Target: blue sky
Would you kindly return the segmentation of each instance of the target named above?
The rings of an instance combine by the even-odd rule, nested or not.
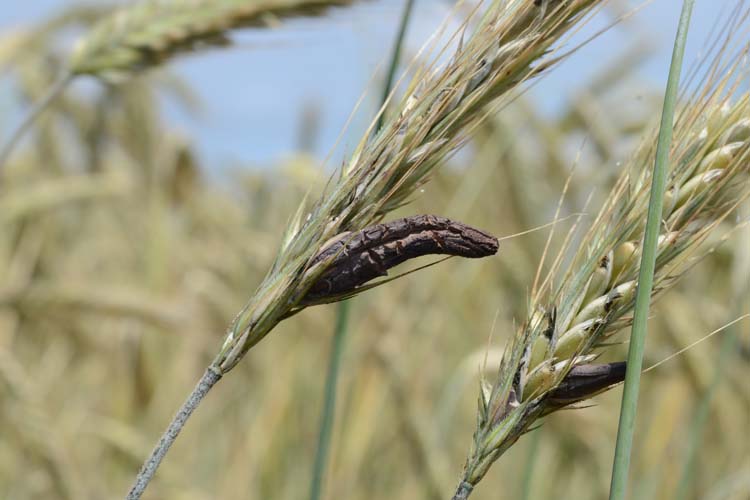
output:
[[[357,101],[369,86],[370,92],[355,120],[344,135],[342,151],[355,144],[373,113],[378,93],[374,86],[388,56],[404,0],[369,0],[350,8],[338,9],[323,18],[291,20],[276,30],[244,30],[235,32],[235,47],[183,57],[172,63],[172,68],[194,88],[203,101],[205,109],[196,117],[188,116],[168,106],[167,113],[171,126],[197,141],[196,146],[202,158],[210,165],[248,164],[262,166],[284,157],[295,146],[302,108],[315,108],[320,120],[313,152],[322,159],[330,151]],[[532,95],[547,113],[553,113],[599,70],[615,59],[624,48],[638,42],[650,43],[654,50],[639,70],[644,83],[660,90],[665,83],[681,0],[654,0],[640,9],[628,22],[619,25],[579,51],[532,89]],[[452,3],[447,0],[418,0],[408,35],[406,55],[414,54],[449,14]],[[718,16],[735,4],[735,0],[697,0],[686,55],[686,66],[695,59]],[[0,30],[34,23],[71,2],[64,0],[30,0],[23,2],[7,2],[2,9]],[[601,14],[573,40],[583,40],[614,19],[613,11]],[[619,2],[625,11],[643,2]],[[623,99],[637,99],[636,94]]]

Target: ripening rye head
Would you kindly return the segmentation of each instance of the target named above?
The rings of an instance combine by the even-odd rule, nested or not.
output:
[[[390,212],[407,203],[410,197],[444,159],[464,143],[470,131],[491,111],[508,102],[519,85],[553,66],[560,59],[552,56],[552,48],[565,34],[583,21],[603,1],[599,0],[491,0],[482,5],[485,9],[472,34],[463,38],[450,61],[442,66],[428,65],[417,71],[403,98],[392,115],[374,135],[367,131],[351,158],[331,181],[326,193],[311,207],[303,203],[289,224],[273,267],[253,297],[230,327],[225,343],[214,363],[222,373],[228,371],[281,320],[298,309],[304,291],[310,289],[325,270],[310,271],[310,265],[325,243],[342,233],[359,231],[380,221]]]
[[[490,466],[540,417],[588,398],[622,381],[625,371],[624,364],[595,365],[591,364],[612,340],[612,336],[631,324],[643,236],[647,214],[657,133],[654,129],[633,156],[592,223],[582,235],[569,234],[561,251],[550,267],[546,278],[532,289],[528,316],[506,350],[497,377],[492,381],[483,380],[479,400],[478,424],[470,457],[467,462],[461,487],[468,492],[486,474]],[[750,194],[750,93],[737,93],[738,83],[749,75],[745,63],[749,46],[743,46],[728,59],[717,56],[701,89],[684,99],[676,117],[658,247],[653,298],[668,289],[707,253],[706,239]]]

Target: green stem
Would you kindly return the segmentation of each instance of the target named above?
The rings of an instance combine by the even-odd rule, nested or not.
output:
[[[686,39],[694,0],[684,0],[674,46],[661,119],[648,212],[635,304],[635,309],[631,334],[626,373],[610,489],[609,500],[623,500],[626,492],[637,406],[638,396],[649,310],[654,278],[658,238],[661,221],[663,198],[666,184],[669,156],[673,127],[673,120]]]
[[[522,479],[521,500],[529,500],[534,497],[531,496],[533,484],[533,474],[539,450],[540,445],[541,429],[532,432],[528,454],[524,467],[524,470]]]
[[[413,8],[414,0],[406,0],[402,14],[394,45],[393,52],[383,88],[383,93],[381,97],[381,106],[384,106],[392,91],[396,72],[400,60],[403,43]],[[381,109],[376,125],[374,129],[376,132],[382,127],[385,117],[385,110]]]
[[[325,387],[323,412],[321,418],[318,441],[311,484],[310,500],[319,500],[321,493],[323,477],[325,473],[335,412],[336,388],[346,332],[350,307],[350,301],[343,301],[338,305],[335,331],[332,339],[331,350]]]
[[[675,500],[683,500],[687,497],[695,463],[696,453],[701,440],[702,432],[709,414],[713,397],[724,375],[731,356],[737,345],[737,337],[734,329],[726,333],[722,343],[717,362],[711,381],[695,412],[688,435],[687,448],[685,453],[683,469],[675,498]]]
[[[323,478],[326,470],[332,430],[335,413],[336,389],[344,341],[346,336],[350,305],[349,301],[343,301],[338,305],[335,330],[331,346],[331,352],[324,392],[324,405],[319,430],[319,434],[310,491],[310,500],[319,500],[321,495]],[[396,37],[388,71],[384,85],[381,103],[383,106],[391,93],[406,31],[413,8],[414,0],[406,0]],[[381,109],[374,131],[379,130],[382,126],[384,118],[384,110]]]
[[[0,172],[9,158],[15,147],[24,134],[35,120],[54,100],[67,86],[74,77],[71,73],[66,72],[52,84],[45,94],[27,113],[21,122],[12,133],[9,138],[0,150]]]

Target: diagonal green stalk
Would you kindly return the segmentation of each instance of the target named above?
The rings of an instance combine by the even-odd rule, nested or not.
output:
[[[403,43],[413,8],[414,0],[406,0],[402,14],[399,27],[397,32],[389,67],[383,87],[383,93],[381,97],[381,108],[384,107],[393,89],[394,81],[397,68],[400,60]],[[382,126],[385,116],[385,110],[381,109],[374,131],[378,131]]]
[[[681,476],[677,488],[674,500],[684,500],[688,498],[691,485],[694,484],[693,477],[705,428],[709,418],[712,403],[718,389],[724,381],[730,364],[735,360],[741,334],[740,325],[734,325],[725,335],[720,348],[711,380],[696,408],[687,436]],[[750,306],[750,283],[740,284],[750,269],[750,261],[743,262],[750,254],[746,254],[744,259],[737,255],[739,264],[735,268],[735,277],[740,277],[735,287],[735,302],[732,316],[739,318],[749,311],[745,309]],[[750,210],[740,211],[740,217],[748,215]],[[745,209],[750,209],[748,204]],[[746,229],[743,233],[749,233]]]
[[[335,329],[333,336],[324,392],[324,404],[321,419],[316,453],[311,483],[310,500],[319,500],[321,493],[323,480],[328,460],[328,455],[335,412],[336,389],[344,342],[348,326],[348,318],[350,310],[350,301],[343,301],[338,305]]]
[[[345,338],[348,328],[348,319],[350,311],[350,300],[345,300],[338,305],[335,329],[331,345],[331,349],[324,391],[324,405],[321,417],[318,440],[310,491],[310,500],[320,500],[323,479],[326,471],[335,411],[337,382]],[[398,29],[381,99],[381,108],[384,107],[392,91],[396,72],[399,62],[403,42],[413,7],[414,0],[406,0]],[[386,110],[381,109],[374,131],[379,130],[382,126]]]
[[[725,375],[727,367],[737,346],[737,332],[738,326],[734,326],[731,331],[726,333],[722,343],[713,375],[710,383],[696,410],[687,438],[687,448],[685,454],[683,468],[675,497],[675,500],[685,500],[688,496],[689,489],[692,483],[691,479],[695,466],[696,456],[711,407],[711,403],[716,392]]]
[[[42,98],[27,112],[18,126],[13,131],[5,143],[0,150],[0,171],[1,171],[19,141],[38,116],[42,114],[50,105],[67,87],[74,77],[72,73],[66,72],[53,83]]]
[[[534,470],[536,465],[539,452],[542,429],[537,429],[532,432],[527,458],[524,467],[521,486],[521,493],[520,500],[530,500],[534,497],[531,496],[534,476]]]
[[[656,154],[641,261],[639,272],[634,315],[627,362],[627,371],[625,379],[609,496],[609,500],[623,500],[625,497],[637,408],[638,394],[641,374],[649,308],[653,286],[658,240],[673,128],[673,120],[679,85],[679,78],[694,0],[684,0],[673,51],[665,95],[657,146]]]

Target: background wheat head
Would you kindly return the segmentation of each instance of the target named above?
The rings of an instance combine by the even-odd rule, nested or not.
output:
[[[126,6],[101,20],[78,42],[70,61],[70,72],[75,75],[88,74],[107,79],[118,78],[145,68],[159,64],[179,53],[213,45],[224,45],[228,44],[227,31],[236,27],[273,26],[281,18],[316,15],[331,7],[351,4],[351,0],[276,0],[270,1],[246,0],[142,0],[131,5]]]
[[[474,444],[455,498],[467,498],[474,486],[484,477],[490,466],[543,416],[582,401],[621,382],[624,375],[624,366],[610,363],[587,388],[584,367],[589,367],[614,340],[613,336],[630,325],[637,283],[641,243],[648,208],[655,140],[651,137],[638,149],[593,222],[582,236],[569,233],[546,278],[532,286],[527,318],[509,346],[500,364],[498,378],[491,382],[483,379]],[[706,73],[721,67],[722,78],[707,78],[705,85],[686,101],[677,118],[658,251],[653,298],[667,290],[717,244],[716,236],[706,248],[704,244],[724,219],[734,214],[750,194],[750,112],[747,93],[736,95],[738,84],[746,75],[744,59],[748,47],[742,47],[729,64],[722,66],[722,59],[714,61]]]

